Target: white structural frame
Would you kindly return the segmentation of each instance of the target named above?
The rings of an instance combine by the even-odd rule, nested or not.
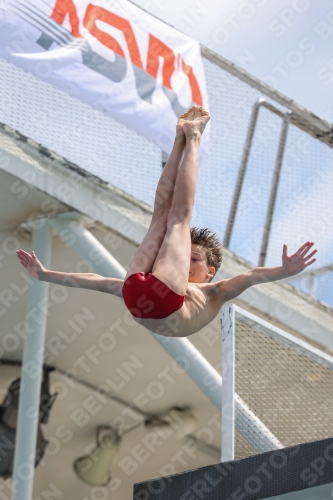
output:
[[[222,307],[222,399],[221,403],[222,409],[221,462],[229,461],[234,459],[234,443],[235,421],[235,326],[234,311],[233,307]]]
[[[241,421],[242,415],[239,411],[239,397],[235,392],[235,324],[237,320],[274,339],[291,349],[300,353],[328,368],[333,370],[333,357],[325,353],[264,320],[233,304],[226,304],[222,309],[222,390],[222,430],[221,461],[234,460],[234,429],[238,427]],[[248,430],[253,431],[253,427]],[[260,434],[263,429],[259,429]],[[249,443],[251,441],[246,437]]]
[[[45,342],[45,337],[48,307],[48,293],[49,283],[41,281],[34,280],[29,292],[28,303],[28,309],[26,319],[26,335],[24,344],[19,397],[17,428],[16,432],[12,487],[11,500],[31,500],[32,496],[36,452],[37,434],[39,422],[39,413]],[[44,267],[50,267],[52,228],[47,224],[43,222],[42,227],[32,230],[32,248],[38,255]]]

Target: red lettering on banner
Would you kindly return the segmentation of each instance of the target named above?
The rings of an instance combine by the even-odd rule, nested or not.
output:
[[[79,30],[79,20],[77,14],[76,8],[72,0],[57,0],[52,13],[50,18],[52,18],[61,25],[62,25],[67,14],[69,15],[69,20],[71,27],[72,34],[76,37],[81,37]]]
[[[88,4],[83,23],[84,27],[101,43],[120,56],[125,58],[125,54],[120,44],[111,35],[100,29],[96,26],[96,21],[102,21],[120,30],[124,35],[128,48],[132,63],[141,69],[144,70],[139,50],[132,27],[129,21],[101,7],[92,4]],[[172,90],[171,80],[175,67],[175,55],[173,51],[160,40],[151,34],[149,34],[149,39],[146,72],[156,79],[159,66],[159,57],[163,57],[163,85],[167,88]],[[81,37],[79,30],[79,21],[75,5],[72,0],[57,0],[51,16],[56,22],[62,25],[66,16],[68,15],[72,33],[75,37]],[[200,105],[204,104],[198,82],[193,72],[192,66],[188,65],[181,59],[182,70],[188,77],[192,95],[192,101]]]
[[[168,88],[172,90],[171,83],[171,79],[174,69],[175,56],[172,50],[168,47],[160,40],[153,36],[154,35],[149,34],[149,42],[148,51],[146,72],[148,73],[156,79],[157,74],[159,66],[159,56],[163,57],[164,61],[163,68],[163,85]]]
[[[171,78],[174,71],[175,63],[175,53],[161,41],[149,33],[149,41],[147,63],[146,72],[155,78],[156,78],[159,66],[159,57],[163,57],[164,61],[163,68],[163,85],[167,88],[172,89],[171,82]],[[184,72],[189,79],[192,95],[192,101],[202,106],[203,104],[202,96],[200,90],[197,80],[193,72],[193,68],[182,60],[181,59],[183,73]]]
[[[192,93],[192,101],[196,103],[201,106],[203,105],[202,95],[201,94],[198,82],[193,72],[193,68],[189,65],[187,65],[183,60],[182,63],[182,68],[185,74],[188,76]]]
[[[125,57],[123,50],[115,39],[110,35],[97,28],[96,21],[99,20],[115,27],[122,31],[125,37],[129,51],[132,63],[142,69],[143,67],[138,47],[135,36],[129,21],[101,7],[89,4],[86,11],[83,24],[90,32],[94,36],[102,43],[122,57]]]

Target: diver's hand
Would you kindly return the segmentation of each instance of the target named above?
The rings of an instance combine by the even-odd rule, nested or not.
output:
[[[301,272],[307,267],[316,261],[316,258],[311,259],[315,254],[318,250],[314,250],[310,253],[309,253],[312,248],[314,244],[313,242],[307,242],[299,248],[292,256],[288,256],[288,249],[286,244],[283,247],[282,264],[288,276],[292,276]]]
[[[28,271],[31,276],[38,280],[42,280],[47,270],[41,263],[35,254],[33,250],[31,254],[19,248],[16,252],[18,258],[23,267]]]

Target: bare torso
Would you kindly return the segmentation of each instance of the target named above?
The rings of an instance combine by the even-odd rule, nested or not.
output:
[[[214,319],[221,307],[221,301],[216,297],[215,288],[215,283],[189,283],[185,296],[185,300],[183,306],[177,311],[165,318],[161,319],[142,319],[133,317],[137,322],[151,331],[160,335],[176,337],[186,337],[200,330]]]

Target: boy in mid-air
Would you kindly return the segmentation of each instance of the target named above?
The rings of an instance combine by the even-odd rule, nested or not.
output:
[[[35,279],[67,286],[85,288],[110,293],[123,298],[127,307],[137,322],[154,332],[164,336],[186,337],[198,331],[214,319],[224,303],[236,297],[249,287],[261,283],[279,280],[299,273],[316,260],[313,256],[317,250],[310,251],[314,242],[305,242],[294,255],[288,256],[286,244],[283,248],[282,266],[270,268],[256,268],[232,278],[214,282],[210,282],[221,263],[221,248],[215,235],[206,230],[189,229],[195,197],[198,173],[199,148],[202,134],[210,118],[209,113],[201,107],[193,106],[179,118],[176,128],[176,136],[173,149],[163,170],[157,187],[151,224],[146,235],[133,257],[124,280],[105,277],[90,273],[65,273],[46,270],[42,265],[34,253],[30,254],[22,250],[16,252],[21,263]]]

